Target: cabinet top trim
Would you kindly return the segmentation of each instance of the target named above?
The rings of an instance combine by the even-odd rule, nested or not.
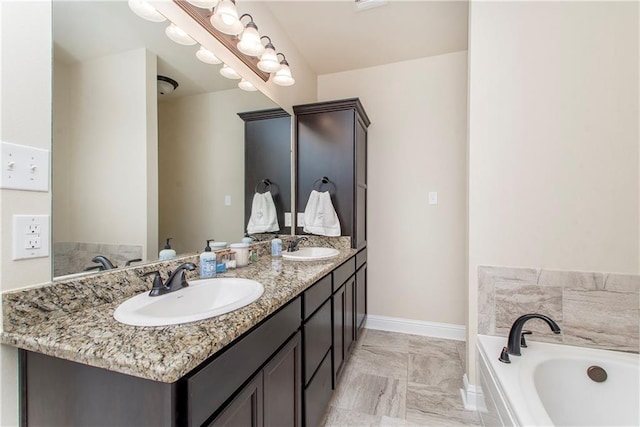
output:
[[[344,110],[349,109],[355,109],[363,120],[365,127],[369,126],[371,122],[360,101],[359,98],[351,98],[340,100],[323,102],[293,106],[293,108],[295,115],[299,115],[319,113]]]
[[[284,110],[280,108],[276,108],[272,109],[260,110],[244,112],[237,113],[240,118],[246,122],[267,119],[290,117],[289,113]]]

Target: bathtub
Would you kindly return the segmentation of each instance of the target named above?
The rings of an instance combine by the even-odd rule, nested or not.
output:
[[[478,335],[477,349],[479,354],[478,363],[482,395],[480,415],[484,425],[546,426],[640,426],[640,356],[635,354],[529,341],[529,348],[522,348],[522,356],[511,356],[511,364],[499,362],[498,357],[507,340],[503,337]],[[600,366],[607,372],[607,380],[595,383],[587,374],[587,369],[592,366]]]

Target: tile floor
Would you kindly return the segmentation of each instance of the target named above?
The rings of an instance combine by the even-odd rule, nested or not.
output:
[[[364,335],[353,350],[351,357],[344,370],[325,417],[325,427],[366,426],[437,426],[480,425],[480,421],[476,412],[466,411],[463,406],[460,393],[464,371],[465,342],[372,330],[365,330]]]

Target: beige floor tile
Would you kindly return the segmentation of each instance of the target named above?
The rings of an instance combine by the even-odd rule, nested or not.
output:
[[[353,350],[348,366],[345,368],[348,370],[357,370],[361,372],[382,376],[406,380],[408,368],[408,354],[385,349],[380,347],[365,346],[364,343],[362,347]]]
[[[371,347],[382,348],[391,351],[402,353],[407,353],[409,348],[409,341],[410,335],[378,330],[367,330],[366,335],[362,338],[361,347]]]
[[[409,358],[408,381],[414,383],[437,387],[444,390],[459,390],[463,385],[462,380],[463,372],[461,363],[457,352],[455,357],[443,358],[432,357],[419,354],[410,354]]]
[[[355,411],[334,407],[331,406],[325,418],[325,427],[366,427],[379,425],[379,417],[374,416]]]
[[[465,410],[458,390],[449,391],[443,390],[437,387],[432,387],[420,384],[409,383],[407,387],[406,419],[414,423],[430,425],[479,425],[479,419],[477,412]]]
[[[345,374],[336,392],[336,396],[332,403],[335,407],[354,411],[376,416],[389,416],[399,418],[404,418],[405,412],[407,382],[403,380],[373,375],[349,369]]]
[[[441,339],[414,335],[409,335],[409,354],[418,354],[441,358],[446,358],[459,357],[456,341],[452,340]]]

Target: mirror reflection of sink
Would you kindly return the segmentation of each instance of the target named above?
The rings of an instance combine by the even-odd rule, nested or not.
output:
[[[116,308],[113,318],[122,323],[134,326],[163,326],[180,324],[205,319],[234,311],[255,301],[263,294],[264,288],[262,284],[253,280],[237,278],[215,278],[189,281],[189,286],[180,290],[159,296],[150,297],[147,292],[135,296],[125,301]]]
[[[339,250],[333,248],[317,247],[305,247],[293,252],[283,252],[282,257],[287,260],[304,261],[311,261],[322,260],[332,258],[339,254]]]

